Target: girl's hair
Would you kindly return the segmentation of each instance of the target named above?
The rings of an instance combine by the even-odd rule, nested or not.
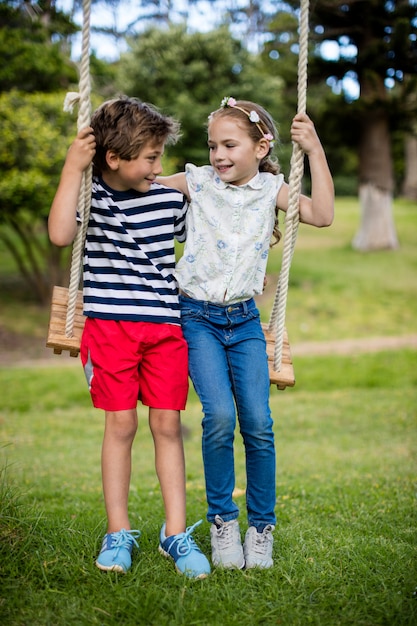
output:
[[[180,124],[172,118],[162,114],[151,105],[142,102],[137,98],[123,96],[105,102],[93,113],[90,125],[94,131],[96,143],[96,152],[93,161],[93,169],[96,176],[107,169],[106,154],[109,150],[117,154],[120,158],[128,161],[136,158],[144,146],[149,143],[175,144],[178,140],[180,135]]]
[[[269,141],[269,149],[268,153],[262,160],[259,165],[259,172],[268,172],[275,175],[279,174],[280,168],[278,160],[271,154],[275,143],[279,140],[278,132],[274,122],[270,115],[263,107],[256,103],[250,101],[240,100],[235,100],[232,98],[224,98],[221,104],[221,107],[210,114],[208,120],[208,127],[212,120],[222,118],[232,118],[236,120],[239,125],[245,129],[254,143],[258,143],[260,139],[265,138]],[[273,240],[271,245],[278,243],[281,238],[281,232],[279,228],[278,215],[278,211],[276,208],[276,215],[273,233]]]

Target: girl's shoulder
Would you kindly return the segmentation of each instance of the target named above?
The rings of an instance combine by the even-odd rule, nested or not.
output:
[[[191,163],[187,163],[185,167],[185,171],[187,179],[187,182],[191,180],[201,181],[208,180],[212,179],[214,175],[214,171],[211,165],[197,166]]]
[[[272,190],[272,191],[277,194],[282,185],[284,181],[284,177],[282,173],[277,174],[273,174],[269,172],[259,172],[257,178],[261,187]]]

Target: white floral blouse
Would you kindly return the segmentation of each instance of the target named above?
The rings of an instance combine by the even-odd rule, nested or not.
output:
[[[262,292],[269,250],[275,219],[276,198],[283,181],[283,174],[276,175],[261,172],[243,186],[235,186],[222,182],[211,166],[197,167],[191,164],[186,165],[186,176],[191,201],[186,216],[187,236],[183,254],[177,265],[175,274],[181,290],[192,298],[224,305],[248,299]]]

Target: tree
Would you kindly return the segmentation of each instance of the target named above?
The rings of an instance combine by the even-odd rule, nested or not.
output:
[[[404,150],[405,149],[404,161],[405,163],[405,169],[402,187],[402,192],[403,196],[411,200],[417,200],[417,119],[415,119],[411,126],[410,131],[406,134]],[[417,96],[415,91],[408,94],[410,108],[414,110],[417,106]]]
[[[56,11],[53,2],[41,2],[32,5],[28,2],[16,2],[12,0],[0,0],[0,54],[2,61],[0,68],[0,92],[16,89],[26,92],[40,91],[49,93],[67,88],[72,83],[77,82],[77,70],[75,64],[71,62],[66,52],[65,41],[65,36],[75,32],[76,28],[62,13]]]
[[[226,27],[207,33],[187,33],[185,27],[175,25],[167,30],[150,29],[130,41],[131,51],[121,56],[118,80],[120,90],[154,104],[165,112],[181,120],[182,140],[177,146],[170,147],[169,154],[174,161],[172,165],[175,169],[182,168],[187,160],[197,164],[207,163],[208,158],[205,137],[205,123],[210,112],[219,107],[222,98],[229,95],[237,98],[260,100],[273,114],[280,111],[281,97],[281,79],[261,76],[262,68],[257,56],[248,52],[241,43],[232,37]]]
[[[39,6],[24,2],[1,1],[0,6],[0,51],[4,60],[0,67],[0,166],[2,174],[0,181],[0,239],[10,252],[29,292],[41,303],[48,303],[51,285],[65,283],[68,266],[68,253],[53,246],[47,237],[47,217],[70,139],[76,134],[76,117],[63,112],[65,89],[75,90],[78,79],[76,65],[68,58],[65,37],[75,29],[66,16],[55,11],[54,2],[40,2]],[[92,57],[91,65],[99,85],[111,82],[112,70],[103,71],[103,63]]]
[[[404,181],[402,191],[405,198],[416,201],[417,199],[417,124],[407,138],[406,136],[405,145],[405,162],[406,164]]]
[[[60,283],[64,278],[68,264],[68,253],[50,244],[46,230],[47,216],[59,178],[70,136],[75,134],[76,120],[62,110],[63,95],[23,94],[16,91],[0,94],[0,167],[2,174],[0,181],[0,239],[9,250],[29,291],[34,294],[40,303],[46,303],[49,299],[51,285]]]
[[[342,93],[333,109],[328,108],[328,104],[335,100],[335,95],[328,90],[320,106],[326,108],[330,124],[336,120],[341,132],[336,135],[339,141],[341,136],[348,146],[354,142],[358,152],[359,193],[362,216],[360,227],[352,245],[358,249],[367,250],[394,248],[398,245],[392,213],[392,198],[394,190],[393,162],[391,141],[396,130],[409,128],[416,115],[416,108],[409,106],[408,94],[415,91],[417,70],[416,38],[417,32],[417,5],[414,1],[348,0],[338,3],[327,0],[316,0],[310,14],[311,42],[315,50],[309,60],[309,83],[326,83]],[[271,29],[274,33],[274,40],[268,44],[269,53],[276,48],[278,55],[288,44],[288,33],[277,30],[277,22],[273,21]],[[347,78],[353,77],[360,86],[360,98],[354,102],[343,86]],[[337,46],[338,54],[328,59],[322,55],[321,44],[331,42]],[[299,6],[299,2],[289,0],[287,4],[294,10]],[[294,51],[294,40],[289,44]]]
[[[410,124],[416,112],[405,106],[407,91],[415,89],[417,66],[416,44],[417,26],[417,5],[407,0],[384,2],[372,0],[351,0],[337,5],[326,0],[316,2],[312,18],[312,25],[318,41],[333,41],[338,43],[341,53],[340,60],[336,62],[317,58],[315,66],[340,80],[349,74],[355,76],[360,86],[360,99],[349,104],[356,116],[359,133],[359,193],[362,217],[359,229],[353,241],[353,247],[363,251],[397,247],[398,243],[392,213],[392,198],[394,190],[393,160],[391,139],[396,129]]]

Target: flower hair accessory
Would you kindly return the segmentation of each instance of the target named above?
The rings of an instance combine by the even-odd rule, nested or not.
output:
[[[221,100],[220,108],[235,108],[241,111],[248,117],[251,122],[255,123],[261,134],[263,138],[269,142],[271,149],[274,145],[274,139],[273,135],[269,132],[265,133],[264,132],[260,124],[261,120],[258,113],[254,109],[249,112],[242,108],[237,105],[236,100],[232,97],[226,97]]]

